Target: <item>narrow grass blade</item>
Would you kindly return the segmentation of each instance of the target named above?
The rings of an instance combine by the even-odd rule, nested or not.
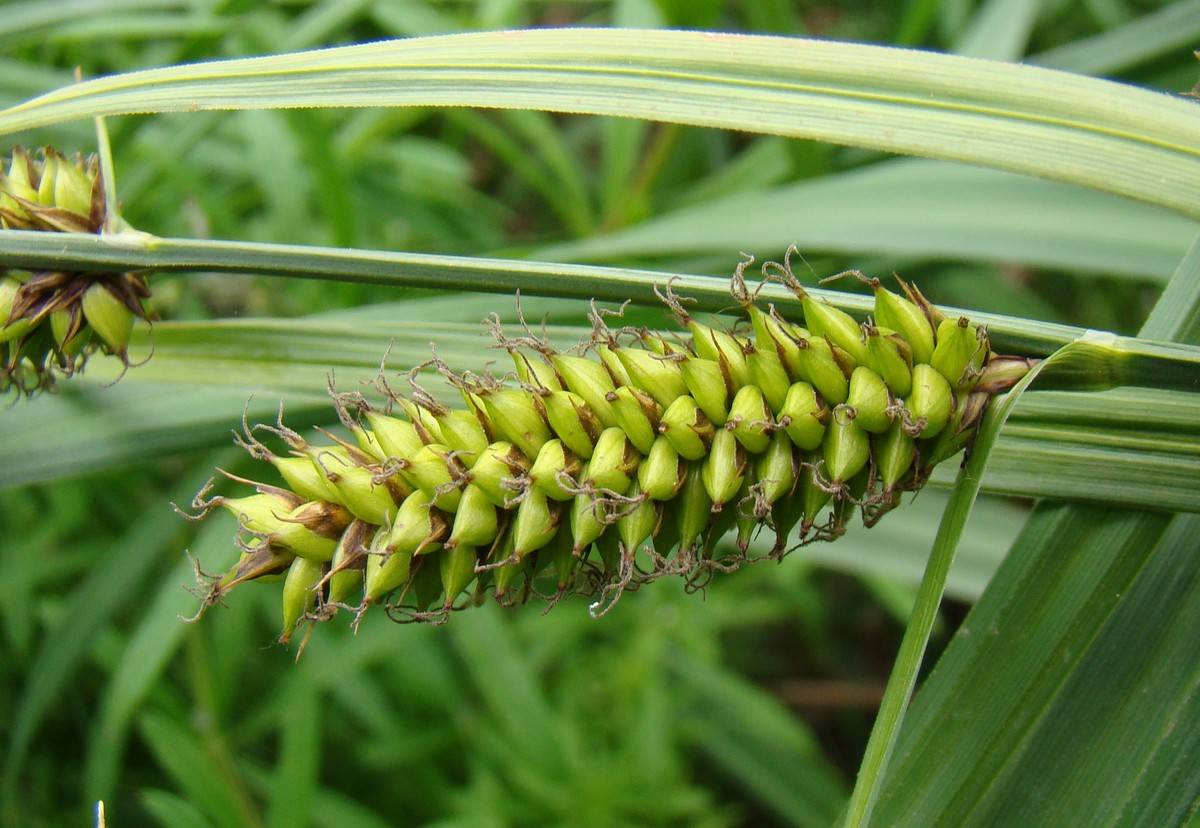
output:
[[[1058,354],[1031,370],[1013,389],[990,408],[981,425],[971,455],[962,467],[941,521],[910,619],[873,728],[848,807],[844,823],[847,828],[856,828],[869,824],[900,731],[936,617],[955,552],[979,492],[987,462],[1001,430],[1021,395],[1037,377],[1040,370],[1044,370],[1058,358]]]
[[[148,711],[139,716],[139,732],[165,773],[186,796],[188,801],[200,804],[204,812],[218,828],[242,828],[259,824],[255,813],[250,810],[237,791],[231,790],[223,770],[212,757],[206,753],[200,735],[184,727],[174,718],[158,711]]]
[[[1200,177],[1200,114],[1187,102],[1109,82],[1034,67],[860,44],[709,32],[582,28],[470,33],[371,43],[325,50],[178,66],[112,76],[75,84],[0,112],[0,133],[9,133],[77,118],[117,114],[247,108],[357,106],[475,106],[614,115],[809,138],[894,152],[972,162],[1084,185],[1147,201],[1200,218],[1195,192]]]
[[[775,699],[766,697],[763,691],[712,666],[682,654],[672,659],[671,672],[678,678],[691,702],[686,727],[690,738],[723,773],[735,778],[786,824],[796,826],[827,826],[836,819],[845,797],[845,784],[823,755],[812,734]]]
[[[620,230],[537,248],[530,257],[556,261],[599,262],[621,257],[691,255],[707,251],[720,256],[734,250],[781,251],[794,243],[803,251],[839,251],[934,258],[950,257],[1119,274],[1165,282],[1196,234],[1196,222],[1159,209],[1064,184],[956,164],[915,159],[897,159],[846,172],[770,187],[743,187],[733,193],[655,216]]]
[[[166,550],[173,556],[177,553],[170,543],[178,531],[178,517],[165,504],[161,511],[147,514],[133,526],[111,554],[67,598],[60,621],[47,636],[29,672],[16,709],[4,758],[2,796],[10,803],[20,780],[25,757],[45,716],[66,689],[74,675],[83,667],[89,648],[106,623],[137,597],[140,586]],[[188,501],[210,473],[206,468],[185,478],[171,494],[171,499]]]
[[[158,592],[124,649],[119,663],[111,675],[89,739],[84,774],[85,800],[116,797],[127,742],[135,715],[178,651],[192,627],[179,620],[196,612],[197,599],[183,588],[194,582],[194,574],[192,560],[181,558],[168,576],[162,579]],[[205,524],[190,552],[213,571],[222,571],[236,560],[238,551],[231,541],[230,521],[216,520]]]

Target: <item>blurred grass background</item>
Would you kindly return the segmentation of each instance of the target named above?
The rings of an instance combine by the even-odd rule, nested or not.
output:
[[[927,492],[872,533],[716,580],[702,597],[667,582],[626,597],[604,621],[593,621],[577,599],[542,617],[540,608],[472,610],[442,628],[402,627],[368,616],[356,636],[339,623],[318,629],[301,661],[276,644],[276,590],[247,586],[194,626],[178,621],[195,610],[187,548],[213,571],[234,560],[231,523],[186,524],[166,504],[189,501],[214,466],[253,472],[222,435],[241,412],[241,399],[187,457],[147,455],[103,473],[61,470],[52,482],[0,488],[0,735],[4,747],[0,824],[19,826],[86,824],[96,799],[106,800],[110,825],[831,825],[845,803],[939,512],[939,494]],[[518,112],[403,110],[247,112],[114,119],[109,123],[124,214],[135,227],[157,234],[610,263],[727,275],[743,250],[772,258],[797,241],[816,273],[898,271],[938,302],[1133,334],[1195,234],[1195,223],[1153,208],[1017,176],[805,142],[631,121]],[[1078,0],[851,2],[624,0],[613,2],[349,0],[262,3],[202,0],[37,0],[0,6],[0,107],[70,82],[77,65],[86,77],[172,63],[474,29],[561,25],[663,26],[793,34],[929,48],[1066,68],[1178,93],[1193,89],[1200,4]],[[367,286],[206,276],[154,280],[156,312],[169,319],[299,315],[381,302],[414,301],[406,317],[472,321],[512,300],[454,304],[437,297]],[[938,641],[944,643],[1019,529],[1021,504],[982,502],[953,579]],[[20,137],[27,147],[50,143],[68,152],[95,148],[90,124],[77,123]],[[578,304],[549,304],[554,322],[579,323]]]

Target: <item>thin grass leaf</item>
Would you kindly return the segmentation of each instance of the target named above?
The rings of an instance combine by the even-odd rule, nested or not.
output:
[[[1027,41],[1032,31],[1042,4],[1039,0],[988,0],[982,4],[967,28],[959,37],[953,49],[956,53],[973,57],[1010,61],[1015,61],[1024,54]]]
[[[767,189],[744,187],[719,199],[710,194],[701,203],[664,213],[615,232],[539,247],[530,256],[544,260],[598,262],[619,258],[712,253],[726,256],[730,250],[776,251],[795,243],[803,251],[840,251],[900,256],[981,260],[1117,274],[1165,282],[1196,235],[1195,222],[1158,209],[1068,185],[943,162],[901,159]]]
[[[223,770],[206,751],[201,739],[196,733],[185,728],[172,717],[158,711],[146,711],[138,719],[139,732],[160,765],[177,787],[186,794],[187,800],[198,804],[218,828],[244,828],[260,824],[256,815],[230,786]]]
[[[828,826],[835,820],[845,800],[845,783],[825,759],[811,733],[777,701],[756,687],[707,663],[679,654],[670,659],[671,672],[682,684],[690,701],[686,725],[691,739],[722,772],[738,780],[752,795],[788,825],[805,826]]]
[[[88,741],[84,775],[85,800],[113,798],[117,792],[117,784],[125,763],[125,749],[135,714],[143,705],[192,628],[179,620],[194,614],[197,600],[183,588],[194,583],[193,561],[184,558],[161,581],[158,591],[140,623],[122,652],[120,661],[111,674]],[[229,543],[229,521],[215,521],[202,528],[191,550],[195,558],[214,571],[222,571],[236,561],[237,549]],[[227,460],[218,460],[216,465],[222,465]]]
[[[977,434],[971,454],[963,465],[940,523],[924,576],[918,589],[917,599],[888,682],[848,806],[844,824],[848,828],[855,828],[869,824],[901,728],[936,617],[954,555],[979,492],[987,462],[1002,428],[1022,394],[1041,373],[1048,370],[1076,346],[1070,345],[1033,369],[986,414]]]
[[[6,807],[15,802],[26,757],[44,719],[78,671],[82,669],[95,638],[118,613],[136,599],[139,588],[165,552],[173,556],[177,553],[172,544],[178,532],[178,518],[165,505],[162,510],[144,515],[115,546],[113,552],[78,585],[67,599],[60,622],[47,634],[28,673],[12,723],[11,735],[5,753],[2,795]],[[208,475],[189,474],[172,493],[172,498],[186,503]]]
[[[1091,37],[1078,39],[1032,56],[1028,62],[1091,75],[1113,74],[1171,51],[1192,48],[1200,36],[1200,0],[1178,0],[1131,20],[1123,25],[1101,32]]]
[[[321,759],[321,696],[313,683],[303,676],[297,675],[282,688],[284,713],[281,717],[278,756],[267,803],[266,824],[269,828],[289,828],[309,822],[319,786]]]
[[[1196,193],[1200,172],[1200,113],[1184,101],[1113,83],[1038,68],[856,44],[705,32],[581,29],[486,32],[379,42],[312,52],[180,66],[102,78],[76,84],[0,112],[0,133],[10,133],[82,117],[136,113],[275,107],[462,105],[615,115],[810,138],[894,152],[978,163],[1083,185],[1136,198],[1200,218]]]
[[[162,828],[211,828],[212,824],[197,806],[185,798],[168,791],[152,788],[143,788],[139,793],[139,798],[143,807]]]

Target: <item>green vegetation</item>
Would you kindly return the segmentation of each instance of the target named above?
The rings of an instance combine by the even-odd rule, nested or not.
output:
[[[17,270],[148,271],[153,329],[137,323],[123,359],[98,355],[56,391],[0,408],[0,824],[85,824],[102,798],[110,825],[481,825],[1184,824],[1200,810],[1200,666],[1193,647],[1200,621],[1200,371],[1200,110],[1192,100],[1200,3],[911,1],[897,4],[658,2],[348,2],[257,4],[203,0],[11,2],[0,37],[0,133],[8,144],[95,152],[94,114],[106,116],[122,216],[145,238],[0,230],[0,266]],[[222,572],[238,558],[228,514],[195,525],[176,515],[218,467],[254,477],[262,471],[229,438],[243,417],[334,427],[325,385],[352,391],[376,375],[385,351],[390,374],[437,356],[461,371],[508,359],[478,336],[489,312],[516,326],[516,302],[558,342],[581,338],[589,300],[628,307],[629,324],[665,327],[652,287],[668,279],[704,313],[734,309],[725,284],[744,251],[775,260],[794,242],[818,276],[849,269],[916,282],[927,297],[987,325],[995,351],[1055,359],[1016,405],[995,406],[981,428],[981,450],[956,486],[952,468],[874,527],[715,579],[699,597],[666,580],[628,596],[600,621],[576,598],[554,609],[477,607],[442,626],[395,626],[381,612],[319,626],[302,654],[278,644],[279,586],[243,585],[194,625],[193,565]],[[115,72],[473,30],[481,33],[139,75]],[[860,318],[872,305],[867,286],[841,281],[829,297]],[[827,42],[657,31],[665,28],[831,38]],[[922,46],[966,59],[847,43]],[[551,31],[558,24],[638,29]],[[901,722],[913,681],[920,692]]]

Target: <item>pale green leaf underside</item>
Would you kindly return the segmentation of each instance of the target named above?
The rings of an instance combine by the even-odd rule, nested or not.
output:
[[[833,175],[734,194],[677,209],[613,232],[536,248],[530,257],[553,261],[598,262],[617,258],[710,253],[724,255],[739,250],[771,255],[794,244],[803,252],[825,251],[927,258],[954,258],[1128,275],[1166,282],[1200,229],[1194,221],[1161,209],[1066,184],[958,164],[917,159],[896,159]]]
[[[316,51],[170,67],[89,80],[0,112],[0,134],[96,115],[278,107],[474,106],[613,115],[808,138],[893,152],[977,163],[1083,185],[1149,202],[1200,217],[1200,112],[1189,102],[1119,84],[1045,69],[878,46],[754,35],[631,29],[548,29],[460,34],[380,42]]]

